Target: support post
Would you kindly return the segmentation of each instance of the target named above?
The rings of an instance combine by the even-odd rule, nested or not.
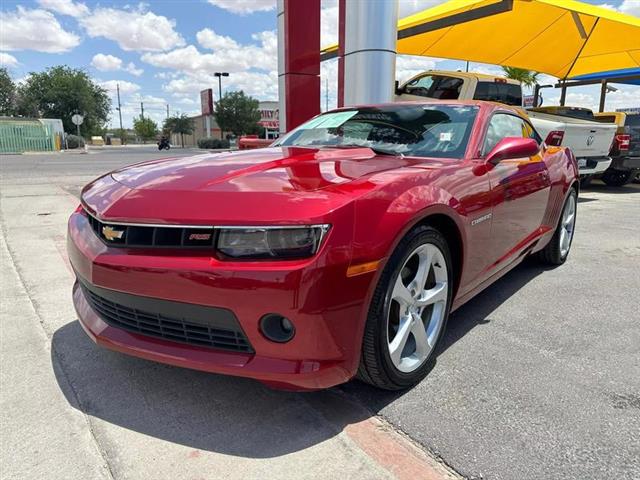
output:
[[[607,89],[608,83],[606,79],[601,81],[601,87],[600,98],[599,107],[599,111],[600,113],[604,112],[605,108]]]
[[[565,106],[566,98],[567,87],[565,81],[562,81],[561,91],[560,102],[560,106]]]
[[[289,131],[320,112],[320,0],[278,0],[278,76],[279,98],[279,121],[281,134]]]
[[[395,90],[396,52],[397,34],[398,0],[372,1],[345,1],[344,50],[344,105],[391,102],[394,98]]]

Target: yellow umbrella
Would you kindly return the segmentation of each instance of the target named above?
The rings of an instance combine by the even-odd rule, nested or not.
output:
[[[455,59],[516,67],[546,73],[563,79],[590,73],[640,67],[640,19],[604,8],[572,0],[453,0],[399,20],[397,53]],[[323,52],[333,57],[337,49],[334,45]]]

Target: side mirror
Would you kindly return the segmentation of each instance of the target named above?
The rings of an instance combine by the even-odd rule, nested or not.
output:
[[[514,137],[508,137],[501,139],[486,157],[486,162],[495,165],[501,161],[504,160],[528,157],[534,156],[538,153],[540,148],[536,141],[530,138]]]

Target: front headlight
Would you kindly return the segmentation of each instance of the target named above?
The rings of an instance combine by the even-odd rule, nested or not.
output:
[[[246,227],[220,228],[217,241],[217,250],[228,257],[244,259],[292,259],[309,257],[315,254],[318,250],[325,234],[329,230],[329,225],[314,225],[312,226],[290,227]]]

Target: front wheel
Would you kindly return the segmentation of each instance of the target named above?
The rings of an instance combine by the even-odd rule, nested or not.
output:
[[[566,260],[570,250],[574,234],[577,210],[577,193],[575,189],[572,189],[564,204],[560,219],[553,237],[547,246],[539,252],[539,257],[542,262],[551,265],[562,265]]]
[[[446,239],[438,230],[426,225],[414,229],[402,240],[390,258],[380,278],[372,299],[364,332],[361,360],[358,375],[360,379],[382,389],[397,390],[413,386],[424,378],[432,366],[436,347],[444,331],[450,308],[452,292],[452,274],[450,253]]]

